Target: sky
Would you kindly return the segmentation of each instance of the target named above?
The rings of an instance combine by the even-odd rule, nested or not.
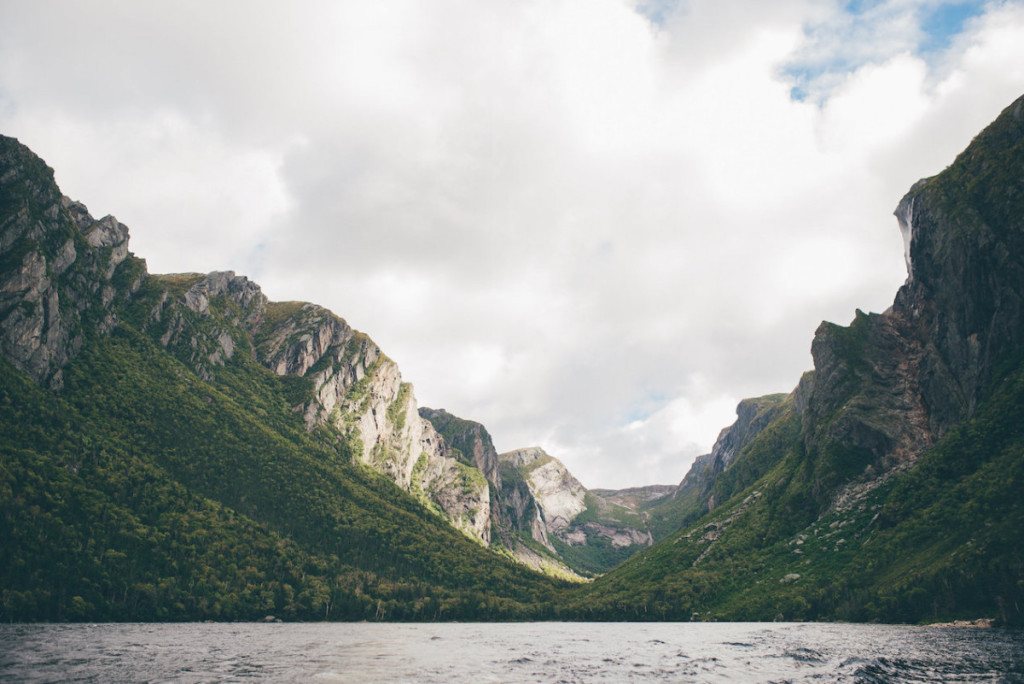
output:
[[[821,320],[847,324],[856,310],[885,311],[906,276],[901,237],[892,210],[914,181],[938,173],[1005,107],[1024,92],[1024,0],[967,3],[938,0],[516,0],[254,1],[0,0],[0,133],[18,138],[48,162],[65,194],[130,226],[131,248],[156,273],[232,270],[259,282],[269,299],[311,301],[327,307],[373,338],[400,367],[419,403],[485,424],[500,451],[540,445],[592,489],[675,483],[733,419],[739,399],[792,390],[811,366],[810,343]]]

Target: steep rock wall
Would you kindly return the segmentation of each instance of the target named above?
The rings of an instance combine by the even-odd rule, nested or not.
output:
[[[309,379],[309,395],[294,409],[303,416],[307,429],[330,428],[359,446],[357,458],[386,475],[472,537],[486,544],[490,537],[490,493],[485,477],[449,457],[443,442],[429,422],[419,417],[410,385],[402,383],[398,367],[369,339],[323,308],[310,304],[269,302],[256,283],[229,271],[202,274],[149,275],[142,260],[130,256],[128,228],[110,216],[95,220],[84,206],[61,195],[49,166],[14,139],[0,136],[0,355],[41,385],[60,390],[64,368],[91,336],[107,334],[119,324],[118,314],[128,312],[139,327],[206,381],[215,382],[218,371],[243,353],[278,374]],[[141,312],[132,304],[145,286]]]
[[[584,502],[585,489],[560,461],[549,456],[541,448],[531,447],[501,454],[500,458],[523,472],[531,493],[541,512],[547,532],[551,534],[564,531],[578,514],[587,508]]]
[[[39,383],[57,390],[63,386],[63,367],[76,355],[90,334],[106,334],[117,325],[114,300],[122,300],[136,291],[145,272],[144,261],[129,259],[127,228],[110,215],[95,221],[83,205],[62,196],[54,181],[52,169],[14,138],[0,136],[0,327],[0,354]]]
[[[642,513],[589,492],[571,473],[562,462],[535,446],[503,453],[499,457],[509,476],[504,481],[515,480],[528,489],[529,497],[521,496],[523,503],[532,500],[536,513],[531,530],[534,538],[575,568],[587,572],[603,572],[638,549],[653,544],[652,534],[646,527]],[[607,546],[619,553],[608,555],[601,550]],[[561,543],[573,549],[560,548]],[[528,515],[526,510],[517,515]]]
[[[670,496],[674,499],[678,499],[688,493],[695,492],[698,499],[709,496],[703,506],[703,510],[712,510],[718,503],[714,495],[708,496],[715,479],[732,465],[745,447],[749,444],[778,416],[786,395],[775,394],[762,397],[742,400],[736,408],[737,418],[733,424],[721,430],[711,452],[697,457],[685,476]]]

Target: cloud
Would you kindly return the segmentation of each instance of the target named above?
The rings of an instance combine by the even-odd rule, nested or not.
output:
[[[739,398],[791,389],[810,364],[810,339],[820,319],[848,322],[855,308],[884,310],[905,276],[900,235],[889,213],[914,180],[939,171],[1024,85],[1024,12],[1020,3],[991,4],[954,22],[944,48],[923,47],[935,3],[890,0],[850,12],[833,3],[682,0],[640,7],[616,0],[541,0],[516,3],[439,0],[434,3],[176,3],[172,8],[117,2],[68,2],[55,11],[27,3],[5,6],[0,33],[0,125],[51,163],[65,192],[130,225],[133,247],[157,271],[233,269],[258,280],[270,297],[322,303],[372,336],[399,365],[421,402],[486,424],[501,450],[537,444],[561,458],[588,487],[675,482],[729,421]],[[794,99],[794,85],[815,96]]]
[[[851,74],[865,66],[884,63],[900,55],[918,55],[931,62],[942,60],[949,46],[963,33],[967,24],[986,10],[986,3],[969,0],[881,0],[872,2],[822,3],[807,15],[804,26],[805,39],[785,68],[785,73],[795,80],[794,96],[805,98],[821,103]],[[996,4],[988,3],[988,10]]]

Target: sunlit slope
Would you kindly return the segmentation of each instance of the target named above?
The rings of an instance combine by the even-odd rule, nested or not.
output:
[[[536,617],[549,614],[559,585],[486,549],[469,525],[460,531],[452,526],[459,508],[443,508],[400,488],[387,472],[390,463],[406,468],[409,455],[398,453],[401,440],[429,439],[411,431],[407,417],[416,411],[395,372],[374,374],[389,363],[369,341],[317,306],[267,304],[256,286],[231,274],[152,276],[127,249],[127,229],[110,217],[96,221],[79,205],[61,197],[45,164],[17,142],[5,137],[0,146],[0,292],[0,585],[0,620],[168,620],[284,618],[289,619],[447,619]],[[422,483],[431,474],[464,491],[458,463],[416,474]],[[356,432],[346,422],[362,420],[363,408],[381,421]],[[362,440],[377,426],[381,439],[368,450]],[[359,409],[339,415],[339,405]]]

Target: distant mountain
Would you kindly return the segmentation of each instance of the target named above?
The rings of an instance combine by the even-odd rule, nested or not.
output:
[[[646,485],[648,486],[635,487],[617,490],[607,489],[590,489],[591,493],[611,503],[634,510],[638,510],[651,503],[662,499],[667,496],[674,494],[679,488],[675,485]]]
[[[270,615],[310,619],[421,619],[537,616],[550,610],[559,585],[487,549],[491,536],[490,483],[477,467],[453,457],[443,439],[418,412],[412,388],[374,342],[330,312],[314,304],[269,302],[255,283],[232,273],[153,275],[128,249],[128,229],[111,216],[95,220],[83,205],[62,196],[48,167],[15,139],[0,138],[0,476],[0,619],[245,619]]]
[[[429,421],[449,446],[451,454],[460,461],[478,469],[488,481],[490,489],[492,548],[502,549],[523,564],[545,573],[574,578],[579,578],[577,570],[566,564],[548,543],[542,514],[527,483],[504,468],[489,433],[482,424],[457,417],[442,409],[438,410],[423,407],[419,411],[421,416]]]
[[[563,463],[536,446],[504,453],[499,456],[504,480],[527,490],[536,512],[531,532],[534,539],[576,571],[586,574],[600,574],[617,565],[653,541],[643,516],[631,509],[603,498],[586,489],[568,470]]]
[[[430,421],[457,459],[480,470],[490,482],[492,546],[501,546],[521,562],[544,572],[571,576],[600,574],[653,543],[645,518],[630,507],[615,502],[611,491],[607,499],[588,491],[562,463],[539,448],[522,449],[498,455],[490,435],[482,424],[459,418],[443,410],[420,408],[420,415]]]
[[[965,617],[992,617],[1011,625],[1024,623],[1024,504],[1024,210],[1024,97],[1006,109],[943,173],[915,184],[895,210],[907,247],[908,278],[889,310],[881,314],[857,313],[850,326],[822,323],[811,348],[815,367],[791,393],[741,403],[736,424],[722,433],[712,453],[698,460],[675,493],[653,505],[651,515],[686,523],[686,527],[583,589],[575,601],[577,616],[661,619],[811,619],[931,621]]]

